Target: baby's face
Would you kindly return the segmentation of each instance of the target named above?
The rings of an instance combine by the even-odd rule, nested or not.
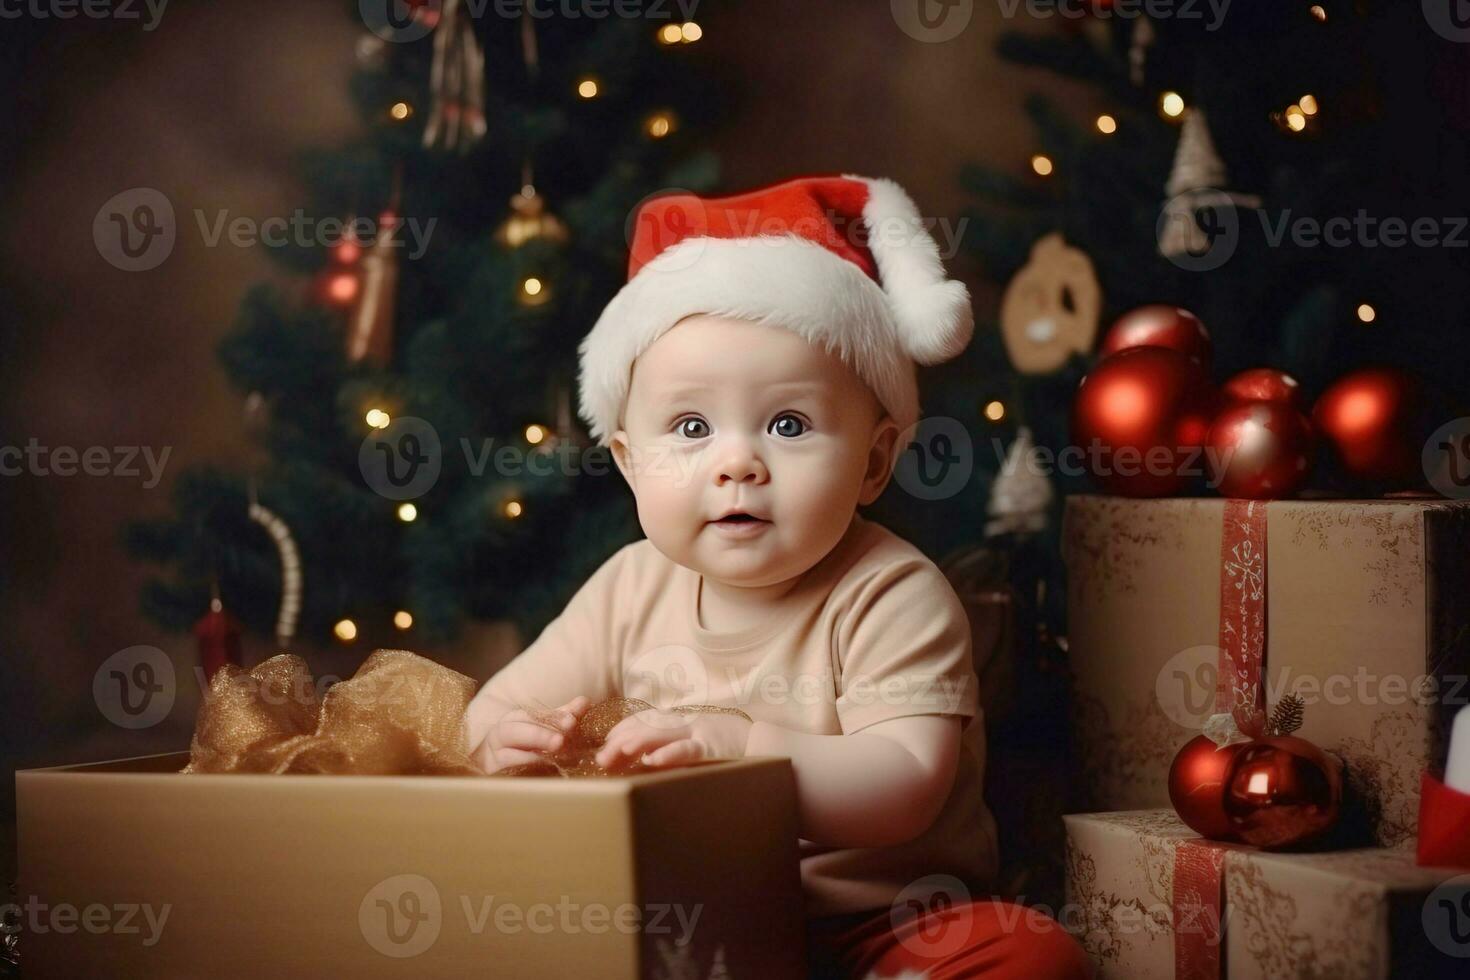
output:
[[[838,358],[786,329],[727,317],[702,315],[686,318],[666,332],[635,361],[622,427],[611,438],[613,456],[635,494],[641,527],[657,549],[674,561],[725,583],[749,587],[777,584],[803,573],[831,550],[848,526],[857,506],[877,499],[890,475],[889,460],[899,431],[865,383]],[[718,522],[730,510],[744,511],[761,522]]]

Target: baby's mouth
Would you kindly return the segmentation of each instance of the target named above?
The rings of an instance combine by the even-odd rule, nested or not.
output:
[[[723,525],[731,525],[761,523],[767,523],[769,522],[745,513],[735,513],[711,522]]]

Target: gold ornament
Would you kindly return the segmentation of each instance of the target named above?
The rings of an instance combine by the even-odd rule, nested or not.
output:
[[[563,244],[569,239],[568,228],[556,215],[547,210],[544,197],[539,194],[534,186],[527,182],[519,192],[510,198],[511,213],[495,232],[495,240],[505,246],[515,248],[538,238],[557,244]]]

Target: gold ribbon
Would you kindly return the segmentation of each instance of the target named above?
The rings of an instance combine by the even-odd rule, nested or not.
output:
[[[281,653],[248,670],[231,664],[216,671],[197,720],[185,773],[302,773],[376,775],[484,775],[466,752],[465,712],[477,686],[475,680],[406,650],[374,650],[352,678],[333,685],[321,696],[303,658]],[[642,699],[615,697],[591,706],[582,716],[563,748],[540,762],[507,767],[492,775],[577,777],[621,775],[651,770],[639,761],[611,770],[597,764],[594,757],[610,730],[625,717],[655,707]],[[680,714],[710,712],[750,717],[738,709],[711,705],[673,707]],[[551,725],[551,712],[527,709],[533,719]]]
[[[248,670],[230,664],[216,672],[198,718],[185,773],[309,773],[379,775],[480,774],[464,750],[463,715],[476,686],[474,680],[406,650],[379,650],[372,653],[352,678],[333,685],[321,697],[304,660],[294,655],[279,654]]]

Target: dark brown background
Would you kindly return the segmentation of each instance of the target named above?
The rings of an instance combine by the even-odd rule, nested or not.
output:
[[[91,675],[112,652],[141,643],[162,647],[186,673],[193,665],[193,639],[163,633],[140,617],[137,595],[147,570],[129,562],[121,548],[120,528],[130,518],[163,513],[173,475],[197,460],[237,461],[250,451],[241,431],[241,400],[225,383],[212,352],[248,284],[279,274],[259,248],[205,247],[192,220],[193,208],[257,217],[288,216],[301,202],[289,162],[295,150],[348,137],[357,123],[344,86],[362,30],[338,0],[261,4],[173,0],[153,33],[135,23],[0,21],[3,88],[0,207],[0,341],[0,445],[135,446],[172,447],[164,482],[148,491],[139,477],[0,477],[0,659],[3,805],[8,818],[14,767],[138,754],[186,745],[199,692],[186,684],[167,723],[140,733],[109,727],[91,700]],[[1019,104],[1026,89],[1064,85],[1044,74],[1002,65],[990,51],[1003,21],[995,6],[978,2],[970,28],[947,44],[919,44],[897,28],[886,0],[748,0],[708,7],[700,53],[742,96],[738,115],[687,122],[704,128],[723,158],[728,192],[808,172],[848,171],[896,178],[927,213],[954,218],[966,202],[955,176],[962,162],[982,159],[1022,172],[1034,146]],[[181,233],[172,257],[152,272],[127,274],[105,263],[92,245],[91,221],[104,200],[135,185],[159,188],[175,203]],[[429,651],[482,678],[517,645],[514,633],[490,626],[451,651]],[[975,287],[982,320],[992,311],[996,293],[963,261],[956,268]],[[1063,89],[1084,116],[1091,94]],[[1044,32],[1062,27],[1053,21],[1011,25]]]

